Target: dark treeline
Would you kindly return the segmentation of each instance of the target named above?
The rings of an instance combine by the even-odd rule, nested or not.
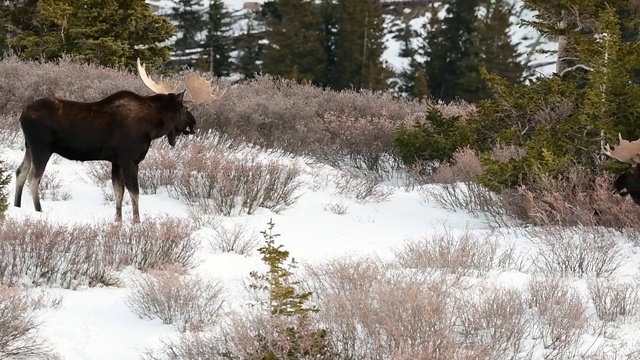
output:
[[[519,62],[521,56],[509,33],[512,17],[517,10],[508,0],[448,0],[444,18],[432,16],[444,10],[445,4],[417,2],[415,17],[430,12],[431,20],[420,29],[409,27],[410,18],[401,16],[402,9],[388,9],[378,0],[283,0],[267,1],[258,9],[235,16],[217,0],[211,1],[208,11],[201,0],[175,0],[170,17],[177,26],[179,32],[171,62],[213,72],[220,77],[235,72],[248,79],[259,72],[339,90],[351,88],[377,90],[395,89],[399,95],[420,98],[431,97],[449,101],[459,99],[474,101],[488,97],[489,93],[480,75],[480,66],[515,83],[522,81],[526,65]],[[382,59],[388,36],[393,36],[403,44],[400,55],[410,65],[399,73]],[[234,25],[242,29],[240,36],[232,35],[229,29]]]
[[[347,89],[394,90],[400,95],[419,98],[432,97],[448,101],[458,99],[473,101],[486,98],[490,95],[480,75],[480,66],[515,83],[522,81],[526,64],[518,62],[521,57],[509,34],[510,18],[517,10],[506,0],[454,0],[448,2],[444,17],[431,16],[431,20],[421,29],[413,29],[408,24],[410,17],[398,15],[403,11],[390,11],[377,0],[271,0],[254,9],[233,12],[220,0],[174,0],[166,15],[157,16],[143,0],[9,0],[0,3],[0,52],[11,50],[24,59],[57,59],[64,53],[72,54],[91,62],[113,67],[133,67],[138,56],[152,66],[164,65],[169,70],[185,66],[212,73],[219,77],[234,75],[241,79],[250,79],[258,73],[269,74],[338,90]],[[382,57],[388,36],[393,36],[403,44],[401,54],[409,65],[398,74]],[[445,4],[437,3],[418,6],[415,17],[428,13],[435,14],[443,11]]]

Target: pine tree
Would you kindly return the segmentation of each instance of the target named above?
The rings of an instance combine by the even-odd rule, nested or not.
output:
[[[431,31],[427,33],[425,42],[427,47],[425,54],[427,58],[426,71],[430,91],[432,95],[445,101],[450,101],[460,98],[466,100],[475,100],[475,95],[481,87],[481,80],[479,76],[479,65],[475,34],[478,30],[477,25],[476,8],[479,4],[479,0],[455,0],[450,2],[444,18],[441,22],[436,18],[432,18]],[[478,79],[472,79],[474,70],[478,75]]]
[[[424,67],[424,63],[417,60],[421,55],[419,49],[415,49],[412,43],[416,33],[411,28],[408,22],[399,37],[399,39],[402,43],[400,50],[399,56],[408,59],[408,67],[401,70],[400,77],[401,84],[399,90],[400,95],[420,99],[428,97],[430,95],[427,83],[428,82]]]
[[[225,4],[223,0],[210,0],[209,8],[207,12],[206,33],[206,38],[203,46],[205,59],[208,66],[206,70],[218,77],[229,76],[232,70],[231,54],[233,50],[233,46],[231,36],[231,28],[232,24],[231,13],[225,8]]]
[[[331,87],[338,90],[350,88],[363,89],[382,90],[387,87],[386,81],[392,73],[385,65],[381,58],[385,49],[384,34],[384,19],[382,15],[382,6],[379,0],[338,0],[336,7],[336,22],[337,28],[335,42],[335,77]]]
[[[261,66],[264,52],[263,45],[260,43],[261,39],[257,32],[258,31],[256,21],[247,18],[246,27],[243,32],[238,38],[237,48],[238,52],[235,65],[235,71],[239,73],[245,79],[251,79],[255,77],[255,75],[261,73]]]
[[[278,10],[279,18],[267,17],[267,39],[269,44],[265,52],[263,69],[265,73],[281,76],[300,82],[308,81],[317,84],[322,81],[326,59],[323,47],[322,22],[313,0],[278,0],[274,3]]]
[[[7,39],[9,35],[10,23],[10,15],[9,13],[10,9],[8,5],[3,2],[0,2],[0,58],[2,58],[5,52],[9,50],[7,42]]]
[[[337,26],[336,13],[337,7],[334,0],[322,0],[320,4],[320,14],[322,21],[322,39],[325,58],[325,65],[322,79],[319,82],[324,86],[329,86],[334,83],[336,75],[335,71],[336,69],[335,41],[336,37]]]
[[[520,55],[516,44],[512,43],[512,38],[510,32],[511,23],[510,18],[513,11],[512,6],[507,1],[501,0],[482,0],[482,5],[485,15],[479,18],[477,38],[478,52],[480,56],[479,63],[490,72],[499,75],[511,83],[518,83],[522,78],[526,67],[519,61]],[[489,90],[484,86],[482,92],[482,98],[489,96]]]
[[[543,34],[557,39],[558,43],[556,73],[565,76],[575,77],[587,70],[582,67],[576,55],[576,40],[581,37],[592,37],[597,33],[594,24],[598,23],[600,14],[610,8],[615,9],[623,32],[622,37],[625,41],[636,38],[636,28],[633,24],[637,18],[637,11],[632,10],[638,8],[637,1],[621,0],[569,0],[557,1],[533,0],[524,0],[524,5],[538,13],[536,19],[529,21],[523,21],[523,24],[527,24],[532,26]]]
[[[28,59],[44,59],[49,60],[58,58],[64,53],[75,55],[89,62],[110,66],[124,66],[133,67],[138,57],[152,67],[163,63],[169,56],[169,47],[159,45],[171,36],[173,28],[166,18],[153,15],[144,0],[38,0],[33,8],[25,11],[35,11],[32,24],[22,18],[14,38],[9,39],[9,46],[22,57]]]
[[[169,18],[174,24],[176,30],[177,38],[173,44],[174,50],[170,56],[180,65],[187,65],[190,67],[194,67],[197,58],[201,54],[204,40],[204,33],[206,26],[205,11],[202,0],[173,0],[171,11]]]

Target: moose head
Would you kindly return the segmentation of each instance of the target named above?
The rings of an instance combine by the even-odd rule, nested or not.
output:
[[[624,140],[619,132],[619,144],[612,148],[602,140],[601,145],[601,149],[602,153],[621,162],[633,165],[632,169],[618,176],[614,182],[614,193],[624,197],[629,195],[636,204],[640,205],[640,139],[633,141]]]

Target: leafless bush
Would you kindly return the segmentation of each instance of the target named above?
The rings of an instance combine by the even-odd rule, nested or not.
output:
[[[621,318],[627,320],[637,314],[640,303],[640,296],[637,283],[616,281],[609,279],[597,278],[591,279],[588,283],[589,293],[599,319],[606,322],[611,322],[616,321]]]
[[[624,260],[623,249],[616,234],[606,228],[586,227],[564,228],[549,226],[531,228],[528,232],[531,241],[538,246],[538,252],[533,265],[543,271],[553,274],[582,276],[586,275],[603,276],[610,275],[620,267]]]
[[[93,161],[86,164],[87,170],[87,174],[91,179],[99,188],[103,196],[103,199],[108,202],[114,202],[114,195],[111,180],[112,177],[111,172],[111,163],[104,161]]]
[[[457,149],[453,156],[452,162],[440,165],[426,180],[433,185],[423,186],[420,190],[421,196],[426,201],[433,200],[444,208],[454,211],[460,209],[476,214],[484,214],[499,219],[504,216],[504,209],[497,195],[485,188],[477,182],[477,176],[484,170],[477,153],[469,148]]]
[[[38,337],[38,329],[41,325],[38,315],[39,311],[47,305],[41,296],[33,296],[24,291],[17,288],[13,288],[0,285],[0,358],[4,359],[41,358],[46,358],[51,351],[45,342]]]
[[[348,211],[348,206],[345,204],[341,202],[333,202],[335,203],[330,203],[325,205],[325,210],[327,210],[337,215],[343,215],[347,213]]]
[[[4,95],[0,101],[0,113],[7,114],[19,114],[28,103],[42,97],[54,95],[78,101],[95,101],[119,90],[127,89],[140,93],[146,93],[146,89],[135,74],[99,66],[83,64],[75,61],[70,57],[64,57],[58,61],[52,62],[23,61],[14,56],[8,56],[0,61],[0,88],[4,90]],[[13,119],[11,128],[17,130],[18,122]]]
[[[191,235],[195,230],[194,224],[186,219],[164,216],[154,218],[149,218],[139,224],[110,224],[104,233],[111,243],[112,251],[117,258],[117,263],[121,266],[133,266],[142,270],[158,269],[170,264],[185,268],[190,268],[196,265],[192,261],[200,243]]]
[[[502,248],[500,242],[493,233],[480,237],[467,230],[457,236],[450,231],[446,229],[441,232],[429,235],[420,240],[407,241],[403,247],[395,251],[397,260],[401,266],[412,269],[433,270],[442,270],[462,276],[483,276],[496,267],[509,268],[513,267],[518,263],[513,249],[507,248]]]
[[[576,166],[569,168],[560,178],[547,177],[541,178],[536,188],[521,188],[520,192],[524,197],[524,205],[526,210],[528,222],[537,225],[582,226],[599,226],[631,232],[629,236],[636,239],[640,222],[640,210],[633,202],[617,196],[612,195],[611,186],[613,179],[610,175],[605,175],[594,177],[589,174],[588,170]]]
[[[462,346],[456,339],[455,326],[458,308],[451,283],[443,278],[428,278],[411,276],[406,273],[399,274],[392,272],[379,259],[338,259],[322,264],[307,266],[309,281],[309,290],[313,292],[320,311],[319,315],[321,323],[330,331],[332,346],[338,353],[337,359],[431,359],[446,358],[455,359],[471,350]]]
[[[483,287],[478,291],[478,295],[465,294],[461,296],[462,308],[466,310],[461,313],[459,324],[466,343],[472,344],[485,350],[488,359],[512,359],[521,352],[524,342],[527,337],[531,319],[528,313],[528,306],[524,295],[519,289],[499,288],[492,286],[487,288]]]
[[[173,324],[180,331],[201,331],[214,324],[221,314],[223,302],[222,296],[223,288],[221,282],[211,281],[206,281],[198,277],[180,274],[176,268],[168,267],[162,270],[153,270],[145,274],[138,275],[131,280],[131,292],[126,301],[131,310],[140,317],[152,319],[159,318],[166,324]]]
[[[138,225],[120,225],[109,222],[90,224],[61,224],[49,221],[26,219],[22,220],[8,219],[0,223],[0,283],[11,285],[28,278],[35,284],[55,284],[65,288],[75,289],[80,286],[113,285],[118,283],[118,271],[126,266],[134,266],[141,269],[155,268],[167,264],[176,264],[183,267],[192,267],[192,258],[198,246],[197,241],[190,236],[194,226],[188,221],[170,218],[150,219]]]
[[[55,172],[50,171],[44,173],[41,179],[40,186],[40,192],[41,198],[45,200],[60,201],[66,201],[71,199],[71,194],[70,189],[66,188],[62,180]]]
[[[213,238],[210,239],[210,246],[214,249],[223,252],[233,252],[242,255],[249,255],[258,247],[259,241],[255,232],[249,230],[246,225],[240,224],[236,224],[230,227],[221,224],[213,228],[214,234]]]
[[[297,163],[285,160],[281,161],[276,158],[264,158],[263,153],[249,149],[235,150],[213,146],[204,138],[184,142],[181,152],[182,160],[175,163],[180,164],[178,178],[173,186],[177,194],[191,203],[196,204],[214,214],[231,215],[243,213],[251,214],[259,207],[268,208],[275,212],[281,211],[295,203],[301,183],[298,179],[301,169]]]
[[[66,288],[75,288],[79,286],[100,284],[111,285],[117,282],[117,278],[113,264],[104,258],[105,240],[101,234],[102,230],[99,225],[65,225],[39,220],[24,219],[20,221],[12,219],[7,219],[0,224],[0,283],[9,285],[14,284],[26,277],[36,284],[57,284]]]
[[[523,156],[525,152],[523,148],[513,145],[504,145],[498,144],[492,148],[490,153],[490,157],[494,160],[501,161],[499,162],[504,162],[508,161],[512,159],[519,159]]]
[[[222,322],[219,330],[206,333],[183,333],[177,341],[171,342],[165,342],[163,348],[159,351],[147,351],[143,358],[149,360],[189,360],[212,359],[255,359],[270,358],[283,359],[294,358],[302,360],[329,360],[338,359],[337,355],[319,348],[323,340],[319,338],[327,333],[313,329],[314,324],[307,318],[269,317],[251,313],[233,313]],[[274,333],[270,348],[266,348],[264,333],[272,329]]]
[[[383,177],[377,173],[369,172],[362,172],[349,168],[342,171],[335,181],[336,190],[338,194],[343,195],[353,196],[357,201],[362,203],[370,201],[377,202],[382,202],[387,200],[393,193],[393,189],[383,187]]]
[[[570,287],[563,278],[555,277],[535,277],[527,284],[527,294],[529,305],[535,308],[536,312],[534,320],[535,326],[533,330],[536,337],[542,340],[546,359],[569,358],[577,353],[580,344],[579,339],[587,326],[586,305],[576,290]]]
[[[344,164],[375,172],[384,171],[397,166],[392,143],[396,128],[400,123],[410,124],[424,117],[425,102],[394,98],[390,93],[348,90],[338,92],[310,85],[302,85],[289,80],[260,75],[254,79],[232,87],[225,95],[225,101],[211,103],[194,108],[193,112],[202,130],[215,130],[229,136],[234,140],[245,141],[261,146],[280,149],[297,154],[311,155],[329,162]],[[0,60],[0,87],[7,94],[0,102],[0,114],[19,114],[26,104],[38,98],[53,95],[79,101],[96,101],[118,90],[129,90],[141,93],[148,91],[133,73],[79,63],[67,56],[57,62],[26,62],[12,56]],[[475,113],[475,105],[467,103],[440,103],[433,104],[446,116],[461,116],[467,119]],[[150,181],[143,191],[154,191],[154,187],[161,176],[141,170],[141,177]],[[18,130],[17,121],[1,118],[0,128]],[[185,74],[175,74],[169,81],[178,79]],[[81,72],[83,77],[73,76]]]

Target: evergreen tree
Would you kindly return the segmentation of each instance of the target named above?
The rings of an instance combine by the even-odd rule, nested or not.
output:
[[[498,74],[509,82],[514,83],[521,81],[526,67],[519,60],[520,54],[516,44],[512,43],[512,38],[510,32],[511,23],[510,18],[513,11],[512,6],[507,1],[501,0],[482,0],[482,6],[484,9],[484,16],[480,17],[478,24],[477,42],[478,46],[478,52],[480,57],[479,62],[491,73]],[[489,90],[483,85],[482,94],[483,98],[489,96]]]
[[[445,17],[441,20],[437,15],[440,11],[440,6],[432,6],[430,20],[423,30],[425,35],[417,49],[427,59],[422,68],[414,63],[407,71],[405,78],[410,87],[419,74],[419,70],[424,69],[427,82],[430,94],[437,98],[447,101],[458,99],[474,102],[490,97],[490,92],[480,74],[480,67],[484,67],[514,83],[521,81],[525,67],[520,63],[517,45],[512,43],[510,33],[512,7],[506,0],[474,0],[470,1],[454,0],[448,4]]]
[[[523,21],[523,23],[531,25],[545,35],[557,39],[558,43],[556,73],[573,78],[579,77],[587,71],[580,63],[581,59],[577,58],[576,49],[576,40],[592,38],[597,32],[594,24],[598,23],[600,15],[609,8],[613,8],[619,21],[618,25],[622,33],[622,39],[628,41],[633,39],[637,40],[637,28],[634,24],[637,20],[637,2],[634,6],[634,1],[624,0],[565,0],[559,1],[531,0],[524,0],[525,6],[539,13],[533,21]]]
[[[386,81],[391,75],[391,71],[386,68],[381,58],[385,49],[384,36],[384,19],[382,15],[382,6],[379,0],[337,0],[336,11],[336,22],[337,28],[335,36],[335,77],[331,87],[338,90],[350,88],[363,89],[382,90],[387,87]]]
[[[429,80],[428,85],[432,95],[445,101],[451,101],[459,98],[470,101],[475,100],[481,85],[480,79],[474,79],[473,73],[479,74],[479,60],[477,51],[475,34],[478,32],[476,12],[476,8],[479,4],[479,0],[453,0],[446,9],[446,15],[442,21],[432,17],[431,30],[426,35],[426,42],[427,47],[425,54],[428,58],[426,66],[426,75]]]
[[[180,65],[187,65],[194,68],[198,56],[202,53],[202,49],[204,40],[204,32],[206,28],[205,10],[202,0],[174,0],[169,18],[175,26],[177,38],[173,44],[174,50],[170,56]]]
[[[336,4],[334,0],[321,0],[320,9],[320,14],[322,21],[322,39],[325,59],[325,63],[323,76],[319,83],[324,86],[329,86],[334,83],[335,79],[336,64],[335,45],[337,26],[336,14],[337,8]]]
[[[8,5],[3,2],[0,2],[0,58],[2,58],[5,52],[9,49],[8,47],[7,40],[9,35],[10,23],[10,12],[9,14],[10,9]]]
[[[151,67],[163,63],[169,56],[169,47],[159,45],[171,36],[173,28],[166,18],[153,15],[144,0],[38,0],[33,7],[18,9],[26,13],[34,11],[33,23],[27,19],[21,18],[14,38],[9,39],[9,46],[22,57],[28,59],[38,59],[43,58],[49,60],[58,58],[64,53],[75,55],[89,62],[110,66],[134,66],[138,56]]]
[[[241,74],[244,79],[250,79],[255,77],[255,75],[261,73],[261,68],[264,50],[263,51],[263,46],[260,42],[261,38],[258,33],[257,25],[255,21],[251,19],[247,19],[246,27],[241,35],[237,38],[237,46],[238,54],[236,59],[235,68],[237,73]]]
[[[313,0],[277,0],[275,4],[279,14],[278,18],[271,17],[267,19],[267,39],[269,44],[265,51],[263,70],[267,73],[280,76],[300,82],[309,81],[316,84],[322,81],[326,59],[323,47],[322,23]]]
[[[400,74],[401,84],[399,90],[400,95],[416,98],[425,98],[429,96],[429,92],[426,75],[424,68],[424,63],[419,61],[420,53],[419,49],[415,49],[412,43],[416,33],[411,29],[410,24],[407,23],[399,38],[402,43],[400,50],[399,56],[408,59],[408,67],[402,70]]]
[[[231,54],[233,50],[233,46],[231,36],[231,28],[232,24],[231,13],[225,8],[225,4],[223,0],[210,0],[209,7],[207,13],[206,34],[206,38],[203,45],[207,66],[206,70],[218,77],[229,76],[232,69]]]

